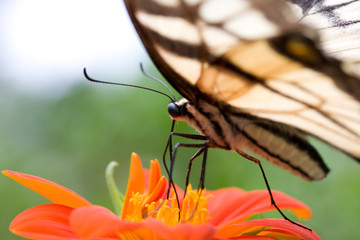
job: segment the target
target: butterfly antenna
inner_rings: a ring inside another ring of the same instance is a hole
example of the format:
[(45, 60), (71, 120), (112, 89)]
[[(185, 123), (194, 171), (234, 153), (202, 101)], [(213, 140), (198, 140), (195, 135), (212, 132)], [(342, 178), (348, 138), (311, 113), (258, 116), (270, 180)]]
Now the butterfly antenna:
[(144, 70), (143, 65), (144, 64), (140, 63), (140, 68), (143, 74), (148, 77), (156, 81), (157, 81), (167, 88), (169, 92), (170, 92), (173, 97), (173, 101), (176, 101), (176, 99), (173, 93), (169, 87), (162, 81), (154, 76), (148, 73)]
[(110, 82), (98, 80), (91, 78), (88, 74), (85, 67), (84, 67), (83, 72), (86, 79), (92, 82), (100, 83), (114, 85), (130, 87), (147, 90), (150, 91), (158, 93), (165, 96), (171, 100), (173, 103), (174, 101), (174, 99), (170, 96), (160, 91), (153, 89), (145, 87), (129, 84), (122, 83)]

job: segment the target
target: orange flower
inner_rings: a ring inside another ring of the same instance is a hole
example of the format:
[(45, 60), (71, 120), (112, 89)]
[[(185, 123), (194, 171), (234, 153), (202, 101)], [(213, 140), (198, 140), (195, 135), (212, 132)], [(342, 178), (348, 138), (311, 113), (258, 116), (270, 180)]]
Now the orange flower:
[[(132, 153), (130, 172), (127, 190), (122, 202), (113, 184), (112, 176), (108, 177), (113, 198), (116, 206), (121, 206), (121, 213), (120, 217), (104, 207), (93, 205), (83, 198), (70, 190), (57, 184), (44, 179), (25, 174), (8, 171), (3, 171), (3, 174), (9, 177), (49, 199), (53, 204), (40, 205), (29, 209), (19, 214), (10, 225), (10, 229), (13, 233), (26, 238), (44, 240), (69, 240), (84, 239), (88, 240), (141, 239), (171, 240), (232, 239), (255, 239), (264, 240), (285, 239), (298, 240), (302, 239), (315, 240), (321, 239), (316, 233), (297, 226), (282, 219), (263, 219), (247, 220), (255, 215), (264, 212), (274, 210), (270, 203), (267, 191), (253, 191), (247, 192), (237, 188), (230, 188), (213, 191), (194, 191), (189, 186), (186, 197), (180, 201), (181, 208), (179, 209), (174, 193), (169, 199), (165, 199), (168, 182), (161, 174), (158, 160), (151, 161), (150, 171), (142, 169), (140, 158), (137, 154)], [(278, 205), (282, 209), (288, 209), (301, 218), (309, 218), (311, 214), (310, 209), (302, 203), (280, 192), (274, 191), (273, 193)], [(178, 194), (182, 195), (182, 190), (177, 188)]]

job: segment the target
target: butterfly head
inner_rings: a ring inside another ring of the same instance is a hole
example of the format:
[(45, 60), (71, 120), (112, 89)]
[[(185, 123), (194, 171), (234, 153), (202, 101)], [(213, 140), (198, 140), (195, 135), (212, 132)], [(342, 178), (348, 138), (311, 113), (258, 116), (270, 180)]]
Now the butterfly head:
[(180, 99), (180, 100), (172, 102), (168, 104), (168, 112), (170, 116), (173, 120), (181, 120), (183, 119), (185, 115), (187, 110), (186, 111), (187, 104), (190, 102), (184, 98)]

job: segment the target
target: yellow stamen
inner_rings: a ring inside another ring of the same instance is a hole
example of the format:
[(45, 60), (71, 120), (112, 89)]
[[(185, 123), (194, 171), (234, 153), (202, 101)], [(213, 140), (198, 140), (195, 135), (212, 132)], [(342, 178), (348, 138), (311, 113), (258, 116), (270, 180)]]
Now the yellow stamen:
[[(209, 218), (209, 213), (207, 209), (209, 195), (205, 197), (205, 189), (200, 192), (192, 190), (190, 185), (187, 190), (187, 194), (184, 199), (180, 210), (174, 193), (173, 197), (166, 200), (160, 200), (143, 205), (147, 196), (139, 193), (133, 193), (129, 201), (131, 208), (131, 214), (124, 216), (126, 220), (138, 222), (144, 221), (146, 217), (156, 219), (170, 226), (176, 225), (182, 222), (186, 222), (195, 225), (207, 222)], [(119, 235), (122, 239), (131, 240), (136, 240), (140, 239), (139, 235), (134, 230), (120, 233)]]
[(187, 222), (195, 225), (205, 223), (209, 218), (209, 213), (207, 209), (208, 200), (209, 196), (205, 196), (205, 190), (200, 191), (192, 190), (191, 186), (188, 186), (187, 193), (182, 203), (181, 210), (178, 207), (178, 203), (175, 196), (167, 200), (163, 201), (161, 199), (156, 202), (152, 202), (142, 207), (146, 199), (145, 195), (137, 193), (133, 194), (130, 200), (132, 206), (132, 210), (131, 214), (127, 215), (125, 219), (131, 221), (140, 222), (144, 220), (144, 218), (149, 217), (154, 218), (168, 225), (174, 225), (179, 224), (179, 219), (181, 223), (182, 222)]
[(130, 200), (130, 204), (132, 204), (132, 213), (129, 215), (125, 216), (125, 219), (129, 221), (139, 222), (143, 220), (142, 215), (142, 208), (141, 208), (143, 200), (144, 200), (144, 195), (143, 195), (139, 193), (133, 193), (131, 198)]

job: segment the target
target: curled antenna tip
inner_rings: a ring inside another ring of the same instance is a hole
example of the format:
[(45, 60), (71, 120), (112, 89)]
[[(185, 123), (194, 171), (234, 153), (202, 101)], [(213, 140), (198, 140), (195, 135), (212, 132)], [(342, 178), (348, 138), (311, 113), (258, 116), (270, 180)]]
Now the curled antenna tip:
[(143, 74), (145, 74), (145, 73), (142, 62), (140, 62), (140, 68)]
[(84, 66), (83, 71), (85, 77), (88, 76), (86, 70), (86, 66), (85, 68)]
[(86, 79), (90, 81), (93, 81), (93, 79), (89, 77), (89, 75), (87, 73), (86, 67), (83, 68), (83, 73)]

